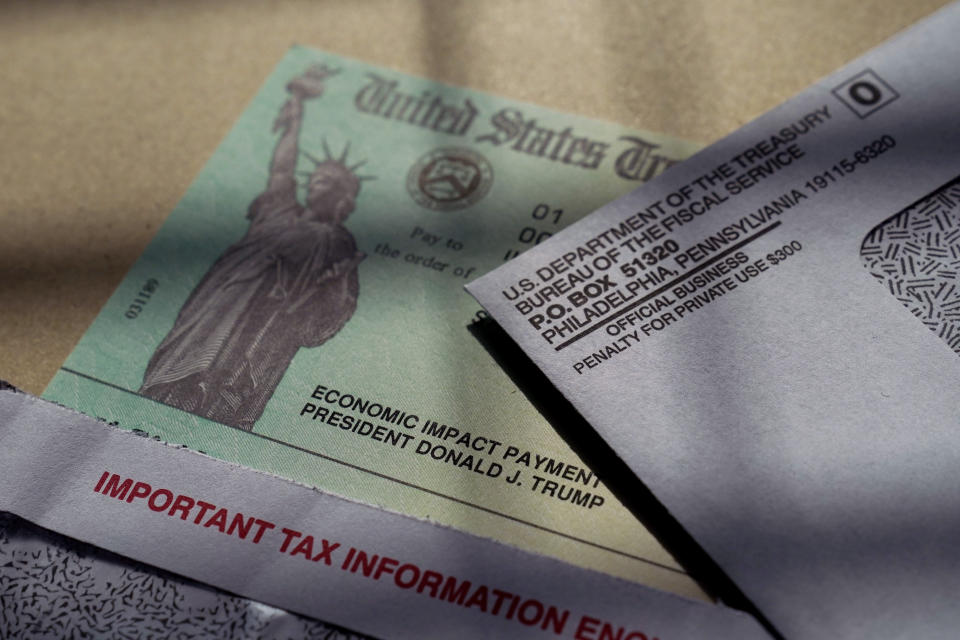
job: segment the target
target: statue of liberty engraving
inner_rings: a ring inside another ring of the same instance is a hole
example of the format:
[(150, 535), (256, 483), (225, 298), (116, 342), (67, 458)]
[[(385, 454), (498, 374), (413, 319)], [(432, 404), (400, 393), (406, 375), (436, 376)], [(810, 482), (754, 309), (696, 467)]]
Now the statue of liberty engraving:
[(340, 158), (333, 158), (324, 141), (325, 159), (320, 160), (303, 152), (316, 165), (308, 175), (303, 206), (297, 199), (296, 168), (304, 102), (323, 94), (325, 79), (337, 72), (319, 64), (287, 84), (288, 97), (273, 126), (281, 134), (273, 154), (267, 188), (248, 206), (249, 227), (244, 237), (226, 250), (203, 277), (180, 310), (174, 326), (154, 352), (145, 371), (140, 394), (200, 416), (248, 431), (252, 429), (299, 348), (320, 346), (342, 328), (355, 311), (358, 295), (358, 263), (365, 257), (343, 224), (354, 208), (363, 178), (346, 165), (346, 148)]

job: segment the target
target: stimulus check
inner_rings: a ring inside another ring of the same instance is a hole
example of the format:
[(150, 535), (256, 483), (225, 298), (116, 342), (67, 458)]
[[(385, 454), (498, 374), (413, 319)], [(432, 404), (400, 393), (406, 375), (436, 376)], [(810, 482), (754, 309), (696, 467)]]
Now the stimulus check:
[(958, 629), (960, 469), (960, 133), (955, 112), (960, 100), (960, 5), (953, 4), (625, 197), (614, 201), (542, 245), (470, 285), (471, 291), (775, 627), (787, 638), (956, 637)]
[(702, 596), (698, 587), (571, 450), (467, 329), (484, 314), (463, 290), (464, 282), (510, 259), (609, 200), (660, 173), (696, 150), (688, 143), (440, 84), (308, 49), (294, 47), (279, 64), (46, 390), (45, 397), (79, 410), (224, 459), (274, 473), (354, 499), (434, 521), (685, 595)]

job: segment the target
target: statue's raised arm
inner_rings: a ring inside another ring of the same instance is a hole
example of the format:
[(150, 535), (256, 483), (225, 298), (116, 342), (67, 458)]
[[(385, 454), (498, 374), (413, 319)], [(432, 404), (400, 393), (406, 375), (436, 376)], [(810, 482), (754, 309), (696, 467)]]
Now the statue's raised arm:
[(303, 114), (303, 104), (306, 99), (322, 96), (325, 79), (340, 71), (321, 64), (312, 67), (289, 82), (286, 87), (290, 96), (281, 108), (273, 127), (274, 133), (281, 130), (282, 134), (275, 148), (271, 164), (267, 191), (290, 190), (295, 195), (295, 173), (298, 151), (298, 143)]

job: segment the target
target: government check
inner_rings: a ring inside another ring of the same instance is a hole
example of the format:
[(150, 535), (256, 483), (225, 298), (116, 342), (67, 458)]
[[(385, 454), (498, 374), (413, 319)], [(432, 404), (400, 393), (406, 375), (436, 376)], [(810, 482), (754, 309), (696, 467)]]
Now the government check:
[(432, 82), (305, 48), (293, 48), (275, 70), (47, 388), (45, 397), (92, 415), (225, 459), (290, 478), (347, 497), (441, 523), (685, 595), (703, 597), (700, 589), (576, 456), (467, 329), (483, 313), (463, 290), (464, 283), (545, 239), (582, 215), (661, 172), (696, 149), (692, 144)]

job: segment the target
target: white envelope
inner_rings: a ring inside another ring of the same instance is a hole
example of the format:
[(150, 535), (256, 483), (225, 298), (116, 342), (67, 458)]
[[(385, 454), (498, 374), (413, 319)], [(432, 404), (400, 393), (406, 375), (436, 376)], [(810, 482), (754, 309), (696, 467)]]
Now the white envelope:
[[(960, 174), (960, 7), (950, 5), (670, 171), (473, 283), (469, 290), (778, 630), (791, 638), (956, 638), (960, 627), (960, 426), (960, 303), (956, 289), (960, 260), (956, 187), (926, 198)], [(910, 214), (884, 222), (919, 201)], [(908, 230), (905, 220), (927, 216)]]

